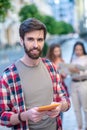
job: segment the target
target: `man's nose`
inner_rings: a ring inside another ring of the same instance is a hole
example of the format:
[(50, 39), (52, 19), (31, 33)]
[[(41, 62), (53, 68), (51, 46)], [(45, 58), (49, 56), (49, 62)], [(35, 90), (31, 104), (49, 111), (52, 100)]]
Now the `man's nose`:
[(38, 46), (38, 42), (39, 41), (35, 40), (33, 46), (36, 47)]

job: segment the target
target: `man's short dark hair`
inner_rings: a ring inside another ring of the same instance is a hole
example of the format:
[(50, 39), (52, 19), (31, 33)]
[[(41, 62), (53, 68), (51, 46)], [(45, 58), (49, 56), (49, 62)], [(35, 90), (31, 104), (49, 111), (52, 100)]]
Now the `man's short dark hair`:
[(44, 40), (46, 38), (46, 34), (47, 30), (46, 32), (46, 26), (40, 21), (34, 18), (29, 18), (27, 19), (21, 23), (19, 30), (20, 37), (23, 39), (24, 39), (25, 34), (29, 32), (31, 32), (37, 30), (43, 30), (44, 32)]

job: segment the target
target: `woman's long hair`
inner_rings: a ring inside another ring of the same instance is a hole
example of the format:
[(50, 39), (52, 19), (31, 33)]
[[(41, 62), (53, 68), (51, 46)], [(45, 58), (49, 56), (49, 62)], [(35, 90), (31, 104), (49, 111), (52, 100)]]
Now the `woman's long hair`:
[[(50, 61), (54, 62), (55, 61), (54, 50), (56, 47), (59, 48), (60, 48), (60, 45), (58, 44), (52, 44), (49, 48), (48, 50), (47, 57)], [(61, 53), (60, 56), (61, 58)]]
[(87, 55), (84, 45), (81, 41), (77, 41), (74, 46), (73, 49), (72, 53), (71, 60), (72, 61), (74, 53), (75, 53), (75, 50), (76, 46), (80, 45), (81, 46), (83, 50), (83, 54), (86, 55)]

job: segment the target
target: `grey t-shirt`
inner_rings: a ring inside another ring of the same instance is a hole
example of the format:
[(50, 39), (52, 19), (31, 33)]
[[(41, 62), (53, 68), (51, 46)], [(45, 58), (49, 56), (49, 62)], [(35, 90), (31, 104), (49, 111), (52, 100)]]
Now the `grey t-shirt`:
[[(37, 66), (31, 67), (30, 67), (26, 65), (21, 61), (20, 60), (16, 62), (16, 65), (19, 72), (20, 77), (23, 90), (25, 101), (26, 108), (28, 109), (39, 106), (46, 105), (50, 104), (53, 100), (53, 87), (51, 78), (48, 71), (46, 67), (42, 61), (41, 59), (40, 62)], [(42, 120), (36, 123), (35, 123), (30, 120), (29, 121), (29, 126), (30, 130), (40, 130), (38, 129), (48, 130), (49, 127), (50, 129), (51, 130), (56, 130), (56, 118), (54, 118), (52, 119), (47, 116), (44, 116)]]

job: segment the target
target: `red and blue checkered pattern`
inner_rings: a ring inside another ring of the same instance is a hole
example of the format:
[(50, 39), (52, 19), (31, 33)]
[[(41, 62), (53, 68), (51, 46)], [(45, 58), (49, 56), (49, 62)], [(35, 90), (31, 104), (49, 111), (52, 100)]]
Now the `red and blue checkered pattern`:
[[(26, 122), (21, 122), (20, 124), (13, 126), (12, 125), (11, 123), (10, 125), (10, 118), (12, 114), (21, 112), (26, 111), (25, 103), (24, 98), (23, 92), (22, 90), (21, 81), (16, 67), (15, 64), (13, 64), (5, 70), (2, 77), (0, 79), (0, 125), (6, 126), (8, 127), (12, 127), (13, 130), (29, 130), (28, 124), (27, 120)], [(60, 81), (60, 79), (59, 75), (56, 71), (56, 70), (50, 61), (46, 59), (42, 59), (43, 62), (46, 66), (48, 70), (52, 80), (53, 84), (54, 95), (53, 100), (56, 102), (58, 102), (62, 100), (66, 100), (68, 103), (70, 108), (70, 103), (69, 98), (68, 98), (65, 90)], [(62, 130), (62, 123), (60, 115), (57, 118), (58, 126), (58, 130)]]

